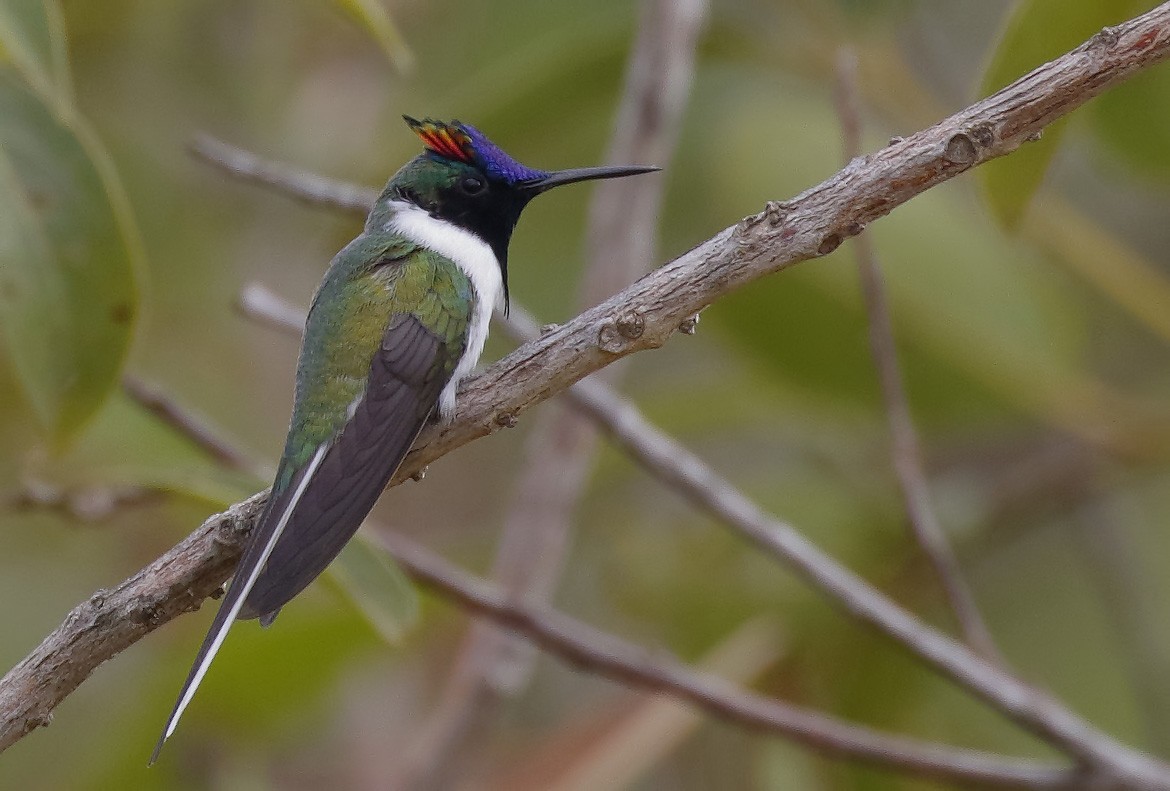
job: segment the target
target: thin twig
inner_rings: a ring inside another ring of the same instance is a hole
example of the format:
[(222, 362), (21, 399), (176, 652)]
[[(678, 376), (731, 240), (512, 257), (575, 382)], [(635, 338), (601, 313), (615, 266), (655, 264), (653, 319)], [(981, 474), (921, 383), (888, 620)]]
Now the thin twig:
[(254, 465), (242, 452), (222, 438), (217, 430), (210, 427), (206, 422), (180, 406), (162, 391), (132, 375), (125, 375), (122, 381), (123, 389), (131, 399), (166, 423), (179, 429), (181, 433), (214, 460), (228, 467), (239, 470), (255, 471)]
[(306, 312), (287, 301), (261, 283), (253, 282), (245, 285), (237, 298), (236, 307), (244, 317), (291, 337), (301, 337), (306, 318)]
[(22, 481), (20, 485), (0, 495), (0, 509), (23, 510), (56, 510), (73, 519), (84, 522), (99, 522), (107, 520), (115, 513), (124, 513), (131, 508), (149, 505), (163, 498), (163, 494), (157, 489), (135, 485), (98, 485), (63, 488), (39, 479), (30, 478)]
[[(966, 641), (987, 659), (1006, 665), (982, 616), (957, 559), (933, 508), (917, 432), (912, 418), (898, 361), (892, 321), (882, 276), (869, 234), (862, 233), (851, 242), (856, 255), (872, 353), (877, 371), (891, 435), (891, 455), (913, 534), (935, 572)], [(842, 129), (846, 163), (861, 153), (861, 127), (857, 86), (857, 55), (847, 47), (838, 54), (836, 73), (836, 105)]]
[(305, 311), (283, 299), (260, 283), (250, 283), (245, 285), (239, 294), (235, 306), (240, 314), (252, 321), (263, 324), (274, 330), (300, 338), (303, 332), (306, 316)]
[[(715, 300), (763, 276), (826, 253), (867, 224), (925, 190), (990, 159), (1010, 153), (1049, 124), (1115, 84), (1170, 56), (1170, 2), (1099, 34), (1091, 40), (935, 126), (894, 143), (798, 196), (725, 230), (577, 318), (556, 327), (469, 380), (460, 393), (459, 414), (450, 426), (426, 432), (395, 478), (409, 478), (430, 461), (474, 439), (513, 423), (521, 412), (620, 357), (664, 343), (686, 321)], [(98, 666), (164, 622), (199, 605), (228, 575), (266, 497), (263, 492), (211, 518), (173, 549), (122, 584), (78, 606), (43, 643), (0, 680), (0, 751), (47, 721), (53, 709)], [(713, 474), (686, 453), (661, 470), (707, 510), (745, 529), (759, 544), (799, 561), (801, 570), (849, 611), (876, 625), (995, 706), (1087, 765), (1101, 782), (1134, 789), (1170, 789), (1170, 768), (1116, 742), (1053, 700), (1008, 677), (965, 646), (931, 630), (810, 545), (797, 532), (766, 517), (732, 490), (695, 487)], [(1125, 411), (1095, 412), (1069, 412), (1058, 416), (1073, 431), (1106, 446), (1139, 453), (1164, 446), (1165, 425), (1153, 430), (1148, 420), (1119, 432), (1090, 417), (1100, 413), (1120, 422)]]
[[(692, 750), (703, 751), (710, 742), (709, 712), (671, 693), (655, 692), (632, 686), (617, 695), (606, 695), (604, 700), (583, 701), (571, 708), (571, 718), (559, 726), (541, 730), (523, 745), (477, 775), (477, 791), (596, 791), (600, 789), (629, 789), (657, 785), (663, 775), (679, 776), (678, 760)], [(743, 690), (778, 666), (786, 652), (782, 616), (759, 613), (736, 625), (698, 658), (694, 670), (712, 675)], [(704, 771), (707, 777), (720, 776), (723, 787), (741, 785), (729, 780), (728, 766), (721, 762), (718, 772)], [(749, 769), (738, 774), (745, 777), (754, 773)]]
[(1010, 760), (989, 754), (920, 742), (843, 722), (806, 708), (741, 691), (722, 679), (690, 669), (660, 652), (650, 653), (560, 613), (517, 602), (495, 586), (472, 577), (407, 538), (395, 534), (380, 533), (375, 537), (412, 577), (471, 610), (536, 641), (545, 650), (578, 667), (638, 688), (666, 692), (737, 724), (778, 734), (822, 753), (875, 763), (911, 774), (970, 783), (1023, 788), (1073, 788), (1084, 781), (1081, 773), (1048, 765)]
[(223, 142), (207, 134), (198, 134), (190, 143), (190, 151), (204, 161), (212, 163), (242, 180), (268, 185), (308, 205), (326, 208), (338, 208), (365, 215), (378, 195), (377, 190), (321, 176), (283, 164), (272, 163)]

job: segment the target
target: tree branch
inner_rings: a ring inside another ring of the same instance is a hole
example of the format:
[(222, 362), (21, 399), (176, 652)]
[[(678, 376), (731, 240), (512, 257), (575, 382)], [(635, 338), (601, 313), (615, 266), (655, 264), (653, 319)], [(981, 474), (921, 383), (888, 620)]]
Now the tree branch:
[(332, 179), (286, 165), (268, 162), (205, 134), (198, 134), (189, 145), (192, 153), (242, 180), (268, 185), (310, 206), (334, 209), (339, 208), (363, 215), (367, 214), (378, 195), (377, 190)]
[(253, 464), (236, 448), (221, 437), (204, 422), (195, 418), (172, 401), (165, 393), (133, 375), (125, 375), (122, 380), (123, 389), (135, 402), (167, 424), (177, 427), (181, 433), (214, 460), (229, 468), (251, 472), (257, 472)]
[[(414, 474), (427, 463), (472, 440), (512, 424), (521, 412), (625, 354), (662, 345), (688, 319), (724, 294), (798, 262), (827, 253), (868, 224), (923, 191), (988, 160), (1009, 152), (1100, 92), (1170, 55), (1170, 2), (1135, 19), (1103, 31), (1077, 49), (1041, 67), (1001, 91), (934, 126), (851, 163), (844, 170), (792, 200), (770, 204), (765, 211), (723, 231), (615, 296), (509, 355), (469, 381), (460, 394), (458, 419), (450, 426), (429, 431), (402, 466), (396, 481)], [(102, 591), (75, 609), (44, 643), (0, 681), (0, 750), (48, 720), (52, 709), (101, 663), (171, 618), (197, 607), (228, 576), (264, 500), (263, 492), (215, 516), (169, 552), (114, 589)], [(795, 532), (774, 534), (775, 523), (735, 498), (703, 496), (703, 507), (748, 526), (760, 544), (805, 560), (805, 570), (855, 614), (886, 625), (908, 645), (916, 645), (930, 661), (1019, 721), (1120, 783), (1133, 788), (1170, 788), (1167, 768), (1109, 739), (1051, 700), (998, 671), (963, 646), (929, 630), (884, 599), (857, 601), (858, 593), (873, 590), (848, 572), (827, 574), (818, 551)], [(707, 471), (688, 467), (684, 472), (703, 478)]]

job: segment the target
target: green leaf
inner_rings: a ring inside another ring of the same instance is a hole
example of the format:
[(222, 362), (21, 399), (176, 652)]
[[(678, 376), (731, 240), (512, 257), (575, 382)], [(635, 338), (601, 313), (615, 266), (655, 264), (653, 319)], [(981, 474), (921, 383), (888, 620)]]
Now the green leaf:
[(1170, 148), (1165, 144), (1170, 137), (1170, 74), (1164, 69), (1154, 69), (1136, 75), (1130, 80), (1105, 93), (1091, 105), (1094, 130), (1102, 141), (1141, 177), (1170, 180)]
[(329, 568), (330, 573), (345, 593), (384, 639), (391, 644), (399, 644), (404, 634), (417, 622), (419, 607), (418, 597), (414, 587), (396, 563), (384, 552), (372, 546), (367, 539), (360, 535), (356, 539), (349, 542)]
[[(1043, 63), (1078, 45), (1103, 27), (1126, 17), (1133, 0), (1023, 0), (1012, 11), (981, 82), (981, 95), (990, 95)], [(984, 164), (978, 170), (977, 176), (990, 209), (1004, 227), (1015, 228), (1044, 177), (1067, 124), (1063, 121), (1049, 126), (1039, 141), (1028, 144), (1010, 156)]]
[(249, 496), (270, 483), (246, 472), (227, 469), (209, 457), (184, 436), (120, 392), (115, 391), (66, 451), (44, 461), (34, 469), (35, 478), (57, 489), (69, 490), (138, 487), (202, 501), (213, 509), (222, 509)]
[(60, 446), (91, 417), (117, 383), (118, 374), (130, 342), (139, 307), (137, 276), (139, 249), (133, 221), (108, 157), (83, 120), (61, 105), (53, 105), (17, 81), (11, 72), (0, 71), (0, 336), (29, 403), (46, 433)]
[(412, 53), (390, 15), (380, 0), (334, 0), (340, 7), (366, 29), (379, 45), (390, 61), (400, 73), (407, 73), (413, 66), (414, 58)]

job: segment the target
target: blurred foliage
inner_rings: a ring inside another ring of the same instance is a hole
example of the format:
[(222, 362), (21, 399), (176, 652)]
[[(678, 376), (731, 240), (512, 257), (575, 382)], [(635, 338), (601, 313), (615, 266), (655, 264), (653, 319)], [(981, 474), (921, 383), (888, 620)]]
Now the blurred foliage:
[(27, 399), (48, 434), (61, 446), (96, 411), (115, 383), (133, 331), (138, 310), (136, 266), (140, 253), (136, 230), (112, 162), (73, 104), (61, 15), (54, 2), (20, 2), (0, 6), (0, 37), (6, 64), (0, 67), (0, 280), (0, 324), (11, 363)]
[[(231, 306), (241, 285), (256, 279), (304, 305), (329, 259), (361, 223), (226, 180), (184, 153), (198, 130), (312, 170), (377, 186), (419, 147), (398, 118), (403, 113), (471, 120), (524, 161), (553, 168), (595, 163), (605, 149), (638, 10), (629, 2), (227, 2), (0, 0), (0, 494), (0, 663), (14, 664), (80, 600), (138, 570), (218, 508), (258, 488), (253, 475), (222, 469), (116, 390), (123, 368), (159, 385), (263, 463), (276, 457), (287, 424), (296, 343), (236, 317)], [(936, 503), (1004, 652), (1023, 673), (1117, 736), (1170, 759), (1170, 691), (1159, 673), (1170, 658), (1166, 579), (1170, 577), (1168, 307), (1170, 70), (1162, 66), (1109, 93), (1013, 156), (929, 192), (870, 227), (885, 271), (912, 406), (923, 435)], [(430, 712), (465, 617), (428, 596), (413, 632), (414, 602), (396, 571), (358, 544), (334, 583), (314, 585), (266, 632), (244, 623), (234, 633), (160, 764), (148, 772), (144, 763), (211, 614), (184, 617), (107, 664), (58, 709), (53, 724), (0, 755), (0, 789), (378, 788)], [(661, 257), (664, 261), (746, 215), (830, 176), (842, 162), (832, 95), (834, 53), (846, 43), (858, 51), (868, 150), (933, 122), (1151, 3), (1132, 0), (731, 0), (713, 6), (677, 155), (667, 168)], [(914, 610), (949, 628), (937, 587), (905, 529), (849, 246), (755, 285), (708, 309), (696, 335), (634, 360), (628, 389), (648, 414), (770, 509)], [(594, 623), (692, 659), (718, 652), (743, 625), (764, 614), (783, 623), (782, 656), (756, 682), (761, 691), (906, 734), (1021, 755), (1050, 754), (999, 716), (922, 669), (896, 646), (857, 627), (792, 575), (694, 512), (612, 449), (603, 451), (591, 480), (558, 604)], [(595, 757), (634, 789), (926, 789), (940, 786), (832, 761), (722, 723), (684, 730), (658, 760), (614, 767), (614, 751)], [(479, 570), (488, 567), (530, 419), (515, 430), (465, 448), (382, 499), (380, 519)], [(576, 746), (574, 770), (585, 775), (609, 713), (639, 710), (627, 692), (545, 660), (532, 687), (464, 760), (467, 789), (523, 776), (561, 743)], [(543, 198), (527, 211), (511, 247), (513, 295), (548, 321), (572, 311), (588, 188)], [(135, 486), (161, 495), (108, 511), (16, 508), (29, 486), (92, 494)]]
[[(1148, 178), (1156, 185), (1165, 182), (1170, 176), (1170, 151), (1164, 142), (1170, 138), (1170, 79), (1164, 70), (1158, 69), (1137, 76), (1132, 80), (1096, 100), (1093, 106), (1093, 118), (1099, 138), (1136, 176)], [(1134, 118), (1140, 118), (1142, 123), (1135, 123)]]
[[(1130, 0), (1024, 0), (1014, 6), (983, 76), (980, 93), (986, 95), (998, 90), (1048, 60), (1078, 45), (1106, 25), (1127, 19), (1135, 3)], [(978, 177), (986, 192), (988, 203), (999, 220), (1009, 227), (1015, 226), (1039, 186), (1058, 147), (1068, 119), (1056, 122), (1045, 129), (1041, 137), (1010, 158), (989, 163), (978, 170)]]
[(378, 42), (390, 60), (401, 71), (408, 71), (413, 66), (414, 58), (408, 46), (384, 5), (377, 0), (337, 0), (338, 5), (352, 15)]

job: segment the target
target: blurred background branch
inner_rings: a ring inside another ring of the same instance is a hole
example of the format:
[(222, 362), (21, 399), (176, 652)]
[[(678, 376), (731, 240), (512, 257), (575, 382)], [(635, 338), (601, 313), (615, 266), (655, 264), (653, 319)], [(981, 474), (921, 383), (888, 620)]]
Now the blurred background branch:
[(670, 693), (707, 711), (742, 725), (780, 734), (816, 751), (854, 759), (875, 761), (913, 775), (984, 784), (990, 787), (1039, 788), (1067, 788), (1086, 780), (1082, 772), (1022, 762), (899, 738), (842, 723), (815, 712), (801, 710), (779, 701), (738, 692), (720, 679), (705, 677), (659, 656), (649, 657), (645, 652), (559, 614), (517, 602), (501, 590), (466, 576), (423, 548), (390, 533), (379, 533), (378, 540), (419, 581), (436, 589), (471, 610), (536, 641), (538, 645), (578, 667), (629, 684)]
[[(892, 319), (878, 262), (869, 236), (861, 233), (850, 243), (856, 255), (867, 319), (870, 343), (890, 428), (892, 466), (898, 478), (912, 533), (934, 569), (942, 588), (966, 641), (987, 659), (1002, 663), (1003, 659), (982, 616), (932, 505), (917, 432), (914, 426), (898, 361)], [(836, 100), (842, 131), (844, 156), (847, 163), (861, 154), (861, 119), (857, 83), (857, 56), (852, 49), (843, 49), (838, 55), (836, 71)]]

